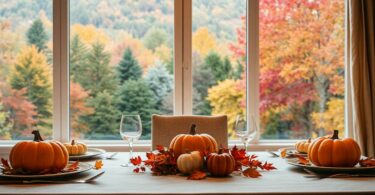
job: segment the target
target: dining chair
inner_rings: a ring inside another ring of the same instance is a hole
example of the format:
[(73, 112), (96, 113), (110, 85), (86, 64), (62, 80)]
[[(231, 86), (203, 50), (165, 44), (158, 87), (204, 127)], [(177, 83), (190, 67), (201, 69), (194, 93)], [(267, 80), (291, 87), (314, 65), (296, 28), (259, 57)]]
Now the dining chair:
[(181, 134), (188, 134), (192, 124), (196, 124), (196, 129), (198, 134), (205, 133), (209, 134), (215, 138), (219, 146), (228, 148), (228, 140), (227, 119), (227, 115), (211, 116), (200, 116), (196, 115), (190, 116), (178, 116), (156, 115), (152, 115), (152, 150), (154, 150), (157, 145), (161, 145), (169, 147), (170, 142), (176, 135)]

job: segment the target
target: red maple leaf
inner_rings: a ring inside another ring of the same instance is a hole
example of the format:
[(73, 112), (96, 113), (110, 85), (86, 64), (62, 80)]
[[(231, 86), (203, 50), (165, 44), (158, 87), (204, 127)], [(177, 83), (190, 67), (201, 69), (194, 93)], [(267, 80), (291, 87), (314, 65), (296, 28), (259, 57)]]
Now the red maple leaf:
[(12, 168), (10, 166), (8, 162), (8, 161), (2, 158), (1, 157), (1, 161), (3, 168), (4, 166), (4, 169), (8, 170)]
[(274, 167), (272, 163), (268, 163), (267, 161), (262, 165), (261, 169), (269, 171), (272, 170), (276, 169), (278, 168)]
[(374, 159), (370, 157), (369, 158), (363, 159), (359, 161), (360, 166), (365, 167), (374, 167), (375, 165), (375, 159)]
[(190, 174), (190, 176), (186, 179), (193, 180), (200, 180), (206, 178), (207, 175), (206, 172), (199, 170), (195, 170), (194, 172)]
[(142, 162), (142, 160), (140, 156), (136, 156), (138, 157), (131, 158), (130, 161), (134, 166), (140, 165)]
[(165, 151), (165, 147), (161, 145), (157, 145), (156, 148), (156, 150), (160, 152), (164, 152)]
[(255, 169), (257, 168), (248, 168), (241, 173), (246, 177), (256, 178), (262, 175)]

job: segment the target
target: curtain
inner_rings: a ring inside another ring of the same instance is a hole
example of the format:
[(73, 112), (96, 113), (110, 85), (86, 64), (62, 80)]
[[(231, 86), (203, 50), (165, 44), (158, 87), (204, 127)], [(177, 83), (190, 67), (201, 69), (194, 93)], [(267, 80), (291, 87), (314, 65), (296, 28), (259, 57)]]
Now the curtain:
[(347, 45), (346, 52), (346, 57), (348, 69), (347, 78), (347, 105), (352, 112), (352, 114), (348, 116), (347, 126), (349, 131), (349, 136), (353, 137), (360, 145), (363, 155), (375, 157), (375, 37), (375, 4), (373, 0), (346, 0), (347, 34), (346, 41)]

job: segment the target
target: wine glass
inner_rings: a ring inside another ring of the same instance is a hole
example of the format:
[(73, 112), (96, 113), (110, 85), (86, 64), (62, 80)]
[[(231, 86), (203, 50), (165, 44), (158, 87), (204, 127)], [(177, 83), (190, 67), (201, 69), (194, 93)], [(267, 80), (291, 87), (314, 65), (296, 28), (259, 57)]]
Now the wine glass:
[(251, 114), (250, 119), (250, 120), (247, 124), (246, 116), (237, 115), (235, 123), (235, 127), (234, 127), (236, 135), (240, 138), (244, 145), (245, 150), (247, 153), (247, 147), (248, 143), (255, 139), (255, 138), (257, 134), (257, 126), (255, 122), (254, 118)]
[(133, 166), (130, 161), (130, 160), (133, 156), (133, 143), (139, 139), (142, 133), (142, 126), (141, 119), (139, 115), (122, 115), (120, 125), (120, 134), (123, 140), (128, 141), (130, 150), (129, 155), (129, 160), (126, 164), (120, 165), (125, 167), (129, 167)]

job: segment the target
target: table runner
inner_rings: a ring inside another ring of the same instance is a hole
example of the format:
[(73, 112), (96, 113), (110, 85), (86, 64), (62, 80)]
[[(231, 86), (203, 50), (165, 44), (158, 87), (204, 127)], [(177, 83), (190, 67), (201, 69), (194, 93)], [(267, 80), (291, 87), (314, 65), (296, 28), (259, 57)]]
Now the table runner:
[[(262, 152), (257, 152), (261, 160), (266, 160), (275, 164), (278, 169), (267, 172), (261, 172), (262, 176), (258, 178), (245, 178), (241, 176), (233, 176), (225, 178), (209, 178), (202, 180), (188, 180), (182, 176), (152, 176), (150, 172), (142, 173), (133, 173), (131, 169), (119, 166), (126, 161), (128, 153), (119, 153), (114, 160), (103, 160), (105, 173), (104, 175), (97, 179), (96, 184), (43, 184), (21, 185), (0, 185), (0, 194), (323, 194), (331, 193), (338, 194), (345, 194), (362, 193), (375, 194), (375, 178), (328, 178), (319, 180), (310, 178), (305, 178), (306, 173), (299, 169), (287, 164), (282, 158), (272, 158), (268, 153)], [(83, 177), (96, 172), (94, 170), (81, 176)]]

